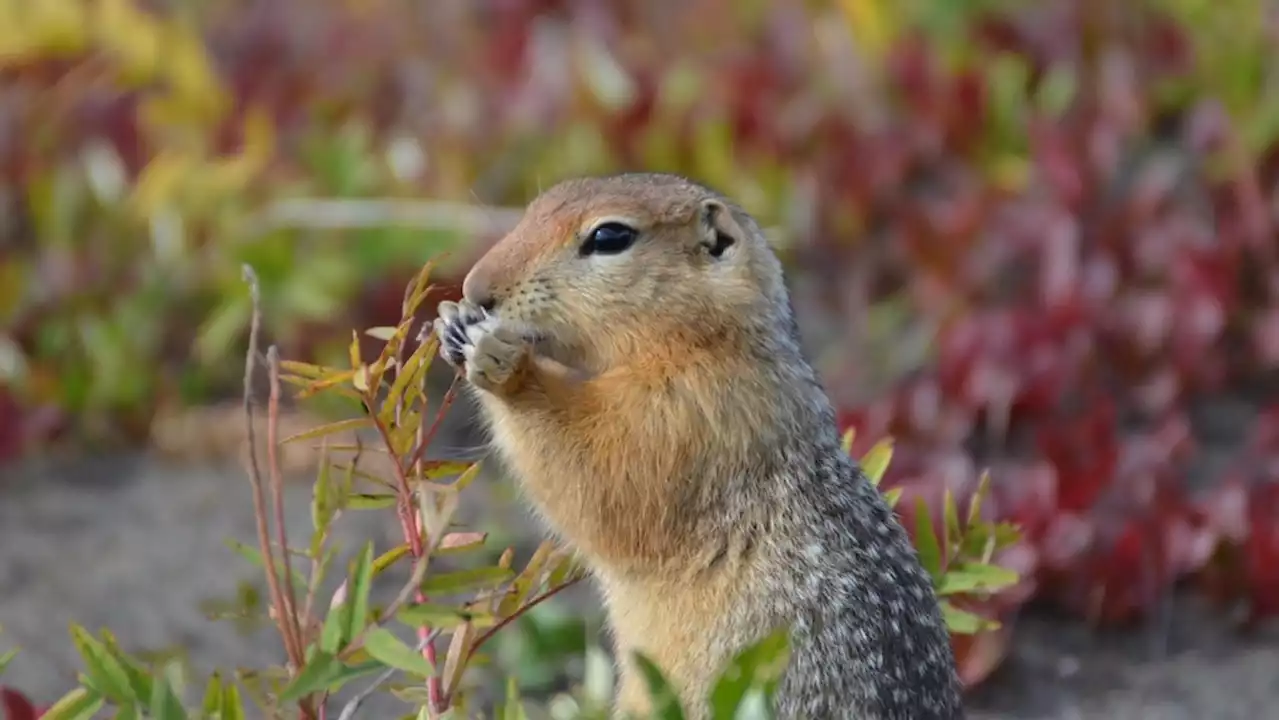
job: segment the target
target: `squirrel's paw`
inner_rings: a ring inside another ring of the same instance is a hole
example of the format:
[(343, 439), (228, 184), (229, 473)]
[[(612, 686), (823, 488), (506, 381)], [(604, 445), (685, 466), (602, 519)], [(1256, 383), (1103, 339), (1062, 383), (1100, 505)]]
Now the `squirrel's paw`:
[(484, 311), (464, 301), (460, 303), (448, 301), (439, 304), (436, 319), (433, 324), (436, 333), (440, 339), (440, 356), (454, 368), (463, 369), (467, 359), (465, 348), (472, 343), (467, 333), (468, 328), (484, 321), (487, 317)]
[(529, 346), (522, 336), (470, 304), (446, 302), (440, 305), (435, 326), (441, 340), (440, 355), (451, 365), (464, 371), (469, 382), (484, 390), (495, 391), (508, 385), (522, 361), (527, 355)]
[(519, 334), (497, 323), (483, 322), (466, 328), (470, 342), (465, 348), (467, 380), (479, 388), (492, 391), (505, 387), (509, 384), (522, 361), (527, 357), (529, 346)]

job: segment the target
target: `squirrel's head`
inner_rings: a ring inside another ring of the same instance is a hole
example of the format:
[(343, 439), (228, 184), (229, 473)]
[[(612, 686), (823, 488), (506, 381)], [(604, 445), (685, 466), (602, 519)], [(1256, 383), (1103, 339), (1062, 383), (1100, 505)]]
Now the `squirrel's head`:
[(564, 181), (535, 198), (516, 227), (472, 267), (463, 284), (465, 299), (548, 343), (556, 351), (593, 365), (608, 366), (623, 359), (695, 345), (710, 349), (739, 338), (752, 327), (785, 321), (779, 310), (788, 306), (780, 265), (753, 218), (716, 192), (679, 176), (660, 174), (626, 174)]

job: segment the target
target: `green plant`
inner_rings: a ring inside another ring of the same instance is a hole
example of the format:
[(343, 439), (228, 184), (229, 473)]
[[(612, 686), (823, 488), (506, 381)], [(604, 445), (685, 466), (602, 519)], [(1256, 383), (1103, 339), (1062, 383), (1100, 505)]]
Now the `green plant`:
[[(108, 630), (96, 636), (76, 625), (70, 631), (85, 667), (79, 684), (43, 716), (52, 720), (89, 717), (106, 705), (127, 718), (244, 717), (246, 697), (267, 717), (350, 718), (370, 694), (387, 691), (416, 709), (411, 718), (461, 717), (474, 707), (465, 676), (481, 659), (487, 642), (521, 615), (584, 578), (570, 551), (545, 541), (522, 566), (508, 547), (493, 564), (475, 562), (461, 568), (440, 568), (452, 556), (475, 557), (488, 538), (453, 523), (460, 493), (478, 476), (479, 464), (423, 458), (455, 393), (453, 387), (434, 405), (425, 394), (425, 379), (439, 342), (415, 313), (429, 290), (429, 263), (406, 289), (400, 324), (365, 331), (384, 344), (373, 360), (365, 360), (353, 332), (347, 369), (281, 360), (274, 345), (260, 353), (261, 301), (256, 274), (246, 265), (252, 309), (244, 378), (246, 423), (251, 448), (255, 448), (254, 375), (265, 364), (269, 380), (265, 470), (256, 450), (249, 452), (248, 465), (257, 522), (257, 547), (233, 543), (234, 550), (264, 569), (270, 617), (282, 640), (286, 662), (209, 677), (200, 707), (184, 706), (186, 679), (175, 661), (146, 662), (123, 651)], [(962, 525), (950, 500), (943, 538), (922, 531), (921, 557), (934, 576), (952, 631), (969, 634), (989, 627), (986, 620), (949, 606), (947, 598), (957, 593), (992, 593), (1017, 580), (1016, 576), (990, 564), (991, 554), (1017, 535), (1011, 528), (978, 522), (976, 499)], [(786, 665), (787, 633), (781, 629), (741, 652), (728, 667), (710, 697), (717, 718), (769, 717), (769, 699)], [(320, 440), (322, 455), (312, 497), (313, 533), (303, 543), (290, 542), (282, 522), (282, 475), (277, 457), (283, 443)], [(330, 537), (335, 521), (348, 512), (391, 509), (403, 532), (404, 543), (379, 552), (369, 543), (347, 555), (347, 574), (326, 604), (321, 601), (320, 587), (342, 551)], [(344, 398), (359, 414), (285, 438), (278, 437), (277, 423), (284, 383), (298, 388), (299, 398), (324, 393)], [(612, 671), (599, 648), (591, 648), (585, 687), (552, 700), (546, 711), (557, 717), (601, 717), (611, 703)], [(653, 696), (656, 717), (682, 718), (682, 711), (658, 668), (640, 656)], [(877, 485), (892, 456), (892, 444), (883, 440), (860, 460)], [(517, 684), (510, 679), (500, 718), (527, 717)], [(405, 579), (397, 593), (383, 603), (374, 595), (374, 580), (399, 572)], [(334, 435), (366, 430), (378, 439), (372, 448), (329, 441)], [(348, 687), (360, 688), (340, 709), (331, 708), (333, 693)], [(360, 462), (366, 456), (381, 456), (382, 473)], [(256, 611), (247, 607), (232, 615), (243, 617)]]

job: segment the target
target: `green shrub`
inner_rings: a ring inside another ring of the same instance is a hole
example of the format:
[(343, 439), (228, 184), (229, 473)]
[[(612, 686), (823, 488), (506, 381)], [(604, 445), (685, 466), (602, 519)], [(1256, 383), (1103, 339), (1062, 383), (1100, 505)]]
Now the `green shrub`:
[[(585, 577), (569, 550), (544, 541), (524, 564), (517, 564), (509, 547), (490, 565), (481, 560), (487, 535), (457, 526), (453, 519), (460, 495), (479, 473), (479, 464), (423, 458), (457, 386), (434, 404), (426, 395), (426, 374), (438, 352), (438, 339), (414, 317), (428, 290), (429, 263), (406, 291), (400, 324), (365, 331), (384, 345), (372, 363), (361, 358), (359, 337), (353, 333), (348, 368), (338, 368), (281, 360), (275, 346), (259, 352), (260, 304), (258, 278), (246, 265), (245, 274), (251, 285), (251, 332), (245, 370), (245, 405), (250, 447), (256, 447), (250, 388), (263, 363), (269, 376), (266, 464), (251, 451), (249, 469), (257, 520), (257, 547), (233, 543), (234, 550), (264, 569), (269, 606), (266, 614), (279, 630), (287, 661), (209, 677), (200, 706), (184, 706), (183, 682), (170, 666), (149, 664), (123, 651), (108, 630), (96, 635), (73, 625), (72, 638), (85, 666), (78, 685), (42, 716), (51, 720), (87, 717), (107, 705), (121, 717), (179, 718), (264, 716), (349, 717), (363, 697), (387, 691), (416, 709), (409, 718), (461, 717), (473, 707), (466, 671), (484, 663), (487, 643), (517, 618)], [(1017, 537), (1011, 528), (980, 522), (976, 497), (963, 523), (949, 495), (943, 535), (938, 538), (923, 511), (917, 536), (921, 558), (934, 577), (949, 627), (956, 633), (977, 633), (992, 622), (950, 606), (951, 595), (992, 593), (1018, 580), (1016, 575), (990, 564), (992, 553)], [(768, 701), (785, 665), (788, 635), (781, 629), (741, 652), (712, 692), (716, 718), (768, 717)], [(277, 458), (283, 442), (321, 441), (322, 457), (313, 489), (311, 537), (290, 541), (280, 523), (283, 479)], [(280, 439), (276, 424), (285, 383), (297, 388), (299, 398), (325, 393), (343, 398), (358, 414)], [(589, 651), (585, 686), (551, 701), (546, 711), (557, 717), (603, 717), (611, 702), (612, 668), (596, 647)], [(332, 541), (330, 530), (345, 513), (380, 510), (395, 515), (405, 542), (378, 552), (371, 543), (346, 553)], [(654, 696), (656, 717), (683, 717), (659, 669), (640, 658)], [(860, 459), (868, 474), (878, 485), (893, 452), (885, 440)], [(383, 605), (372, 596), (373, 581), (386, 574), (405, 578), (398, 593)], [(367, 428), (379, 439), (375, 448), (330, 442), (332, 435)], [(507, 719), (527, 716), (514, 677), (498, 716)], [(322, 581), (342, 557), (347, 575), (329, 599), (318, 597)], [(329, 707), (334, 692), (353, 686), (361, 690), (341, 711)], [(370, 472), (360, 459), (374, 452), (384, 454), (389, 473)], [(436, 569), (443, 556), (474, 558), (462, 569)], [(264, 614), (247, 606), (234, 615)], [(246, 700), (259, 708), (250, 714)]]

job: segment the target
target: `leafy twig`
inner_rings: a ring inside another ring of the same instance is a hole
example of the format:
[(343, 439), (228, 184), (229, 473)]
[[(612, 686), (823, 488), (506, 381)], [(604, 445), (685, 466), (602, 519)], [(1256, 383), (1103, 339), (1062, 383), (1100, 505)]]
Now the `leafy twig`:
[(468, 650), (465, 660), (469, 661), (474, 653), (487, 641), (503, 628), (538, 605), (579, 582), (583, 579), (584, 575), (579, 575), (545, 591), (526, 603), (517, 611), (502, 619), (480, 635)]
[[(360, 705), (384, 683), (394, 676), (398, 669), (394, 667), (389, 667), (382, 672), (366, 687), (349, 700), (344, 706), (337, 720), (352, 720)], [(439, 633), (438, 629), (430, 633), (426, 638), (420, 639), (419, 644), (415, 649), (419, 651), (423, 650), (426, 644), (432, 642)]]

